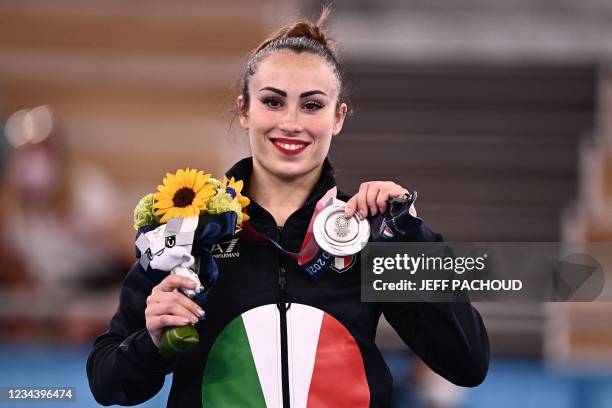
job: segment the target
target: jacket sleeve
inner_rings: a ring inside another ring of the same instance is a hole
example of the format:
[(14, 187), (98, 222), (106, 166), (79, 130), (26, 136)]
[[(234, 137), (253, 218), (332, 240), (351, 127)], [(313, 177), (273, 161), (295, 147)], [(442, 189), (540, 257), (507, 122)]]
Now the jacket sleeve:
[(172, 371), (173, 361), (162, 357), (146, 330), (144, 313), (147, 297), (152, 289), (152, 284), (146, 279), (140, 265), (136, 263), (127, 275), (121, 291), (119, 307), (110, 322), (108, 331), (97, 338), (87, 361), (87, 372), (90, 388), (97, 402), (103, 405), (134, 405), (148, 400), (162, 388), (166, 374)]
[[(456, 385), (470, 387), (476, 386), (483, 382), (488, 371), (489, 361), (489, 342), (487, 333), (481, 317), (475, 308), (467, 301), (461, 302), (381, 303), (382, 311), (386, 319), (407, 345), (434, 371)], [(419, 219), (413, 217), (414, 225), (406, 227), (406, 233), (400, 240), (407, 242), (424, 241), (443, 242), (442, 236), (433, 232)]]

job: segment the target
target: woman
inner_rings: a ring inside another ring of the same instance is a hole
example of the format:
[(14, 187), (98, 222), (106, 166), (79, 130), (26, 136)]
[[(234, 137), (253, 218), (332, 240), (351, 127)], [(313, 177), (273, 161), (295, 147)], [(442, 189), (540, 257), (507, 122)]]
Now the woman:
[[(333, 267), (315, 281), (299, 268), (295, 260), (271, 245), (261, 245), (240, 234), (231, 244), (213, 250), (221, 275), (208, 296), (205, 311), (174, 289), (193, 287), (188, 279), (171, 275), (152, 289), (137, 263), (124, 281), (119, 310), (110, 323), (109, 331), (98, 338), (88, 361), (88, 375), (92, 391), (99, 402), (109, 404), (134, 404), (147, 400), (159, 391), (167, 373), (174, 372), (168, 406), (258, 407), (265, 406), (385, 407), (390, 405), (392, 378), (374, 342), (377, 324), (382, 312), (401, 337), (433, 370), (458, 385), (475, 386), (482, 382), (488, 367), (488, 339), (480, 317), (469, 303), (389, 304), (361, 303), (360, 294), (359, 258)], [(326, 9), (317, 24), (302, 20), (284, 28), (262, 43), (252, 54), (245, 69), (237, 105), (240, 125), (247, 130), (253, 157), (238, 162), (226, 175), (246, 181), (245, 190), (252, 202), (247, 208), (252, 228), (292, 252), (299, 252), (318, 200), (335, 186), (333, 171), (326, 158), (332, 139), (340, 134), (348, 109), (340, 66), (330, 41), (320, 27), (328, 16)], [(364, 218), (386, 211), (387, 199), (403, 196), (408, 190), (392, 182), (364, 182), (354, 197), (338, 192), (338, 198), (347, 202), (346, 211), (348, 218), (358, 211)], [(200, 335), (200, 347), (169, 360), (157, 353), (161, 332), (166, 327), (194, 324)], [(412, 216), (413, 223), (401, 238), (406, 241), (438, 241), (442, 238)]]

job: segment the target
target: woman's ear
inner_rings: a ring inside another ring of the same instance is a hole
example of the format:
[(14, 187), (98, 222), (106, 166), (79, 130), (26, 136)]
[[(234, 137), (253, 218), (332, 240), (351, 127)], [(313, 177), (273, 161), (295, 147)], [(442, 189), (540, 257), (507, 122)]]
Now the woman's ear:
[(245, 129), (249, 129), (248, 118), (248, 107), (246, 101), (246, 99), (244, 95), (240, 95), (237, 97), (236, 104), (237, 110), (241, 126)]
[(345, 103), (341, 103), (337, 110), (335, 114), (333, 130), (332, 135), (335, 136), (340, 133), (342, 129), (344, 121), (346, 117), (348, 110), (347, 104)]

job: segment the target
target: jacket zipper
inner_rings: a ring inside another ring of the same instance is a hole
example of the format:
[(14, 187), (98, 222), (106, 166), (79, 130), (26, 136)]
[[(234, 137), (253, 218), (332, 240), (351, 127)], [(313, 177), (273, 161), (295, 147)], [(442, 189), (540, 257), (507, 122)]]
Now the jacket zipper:
[[(290, 403), (288, 361), (288, 344), (287, 321), (287, 312), (291, 304), (286, 302), (286, 286), (287, 282), (286, 277), (286, 271), (283, 266), (279, 266), (278, 277), (279, 293), (280, 291), (279, 301), (277, 305), (280, 315), (281, 352), (281, 364), (282, 386), (283, 408), (290, 408)], [(280, 242), (280, 230), (277, 231), (277, 242)]]

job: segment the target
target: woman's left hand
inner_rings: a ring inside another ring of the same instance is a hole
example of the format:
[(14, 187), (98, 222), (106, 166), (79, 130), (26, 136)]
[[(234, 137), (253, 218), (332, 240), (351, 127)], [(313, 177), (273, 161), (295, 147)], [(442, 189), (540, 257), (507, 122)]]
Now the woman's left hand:
[[(358, 193), (353, 196), (346, 204), (345, 217), (350, 218), (357, 212), (364, 218), (385, 212), (387, 208), (387, 199), (392, 198), (400, 197), (409, 192), (405, 188), (391, 181), (370, 181), (361, 184)], [(416, 211), (413, 204), (410, 209), (410, 213), (416, 217)]]

